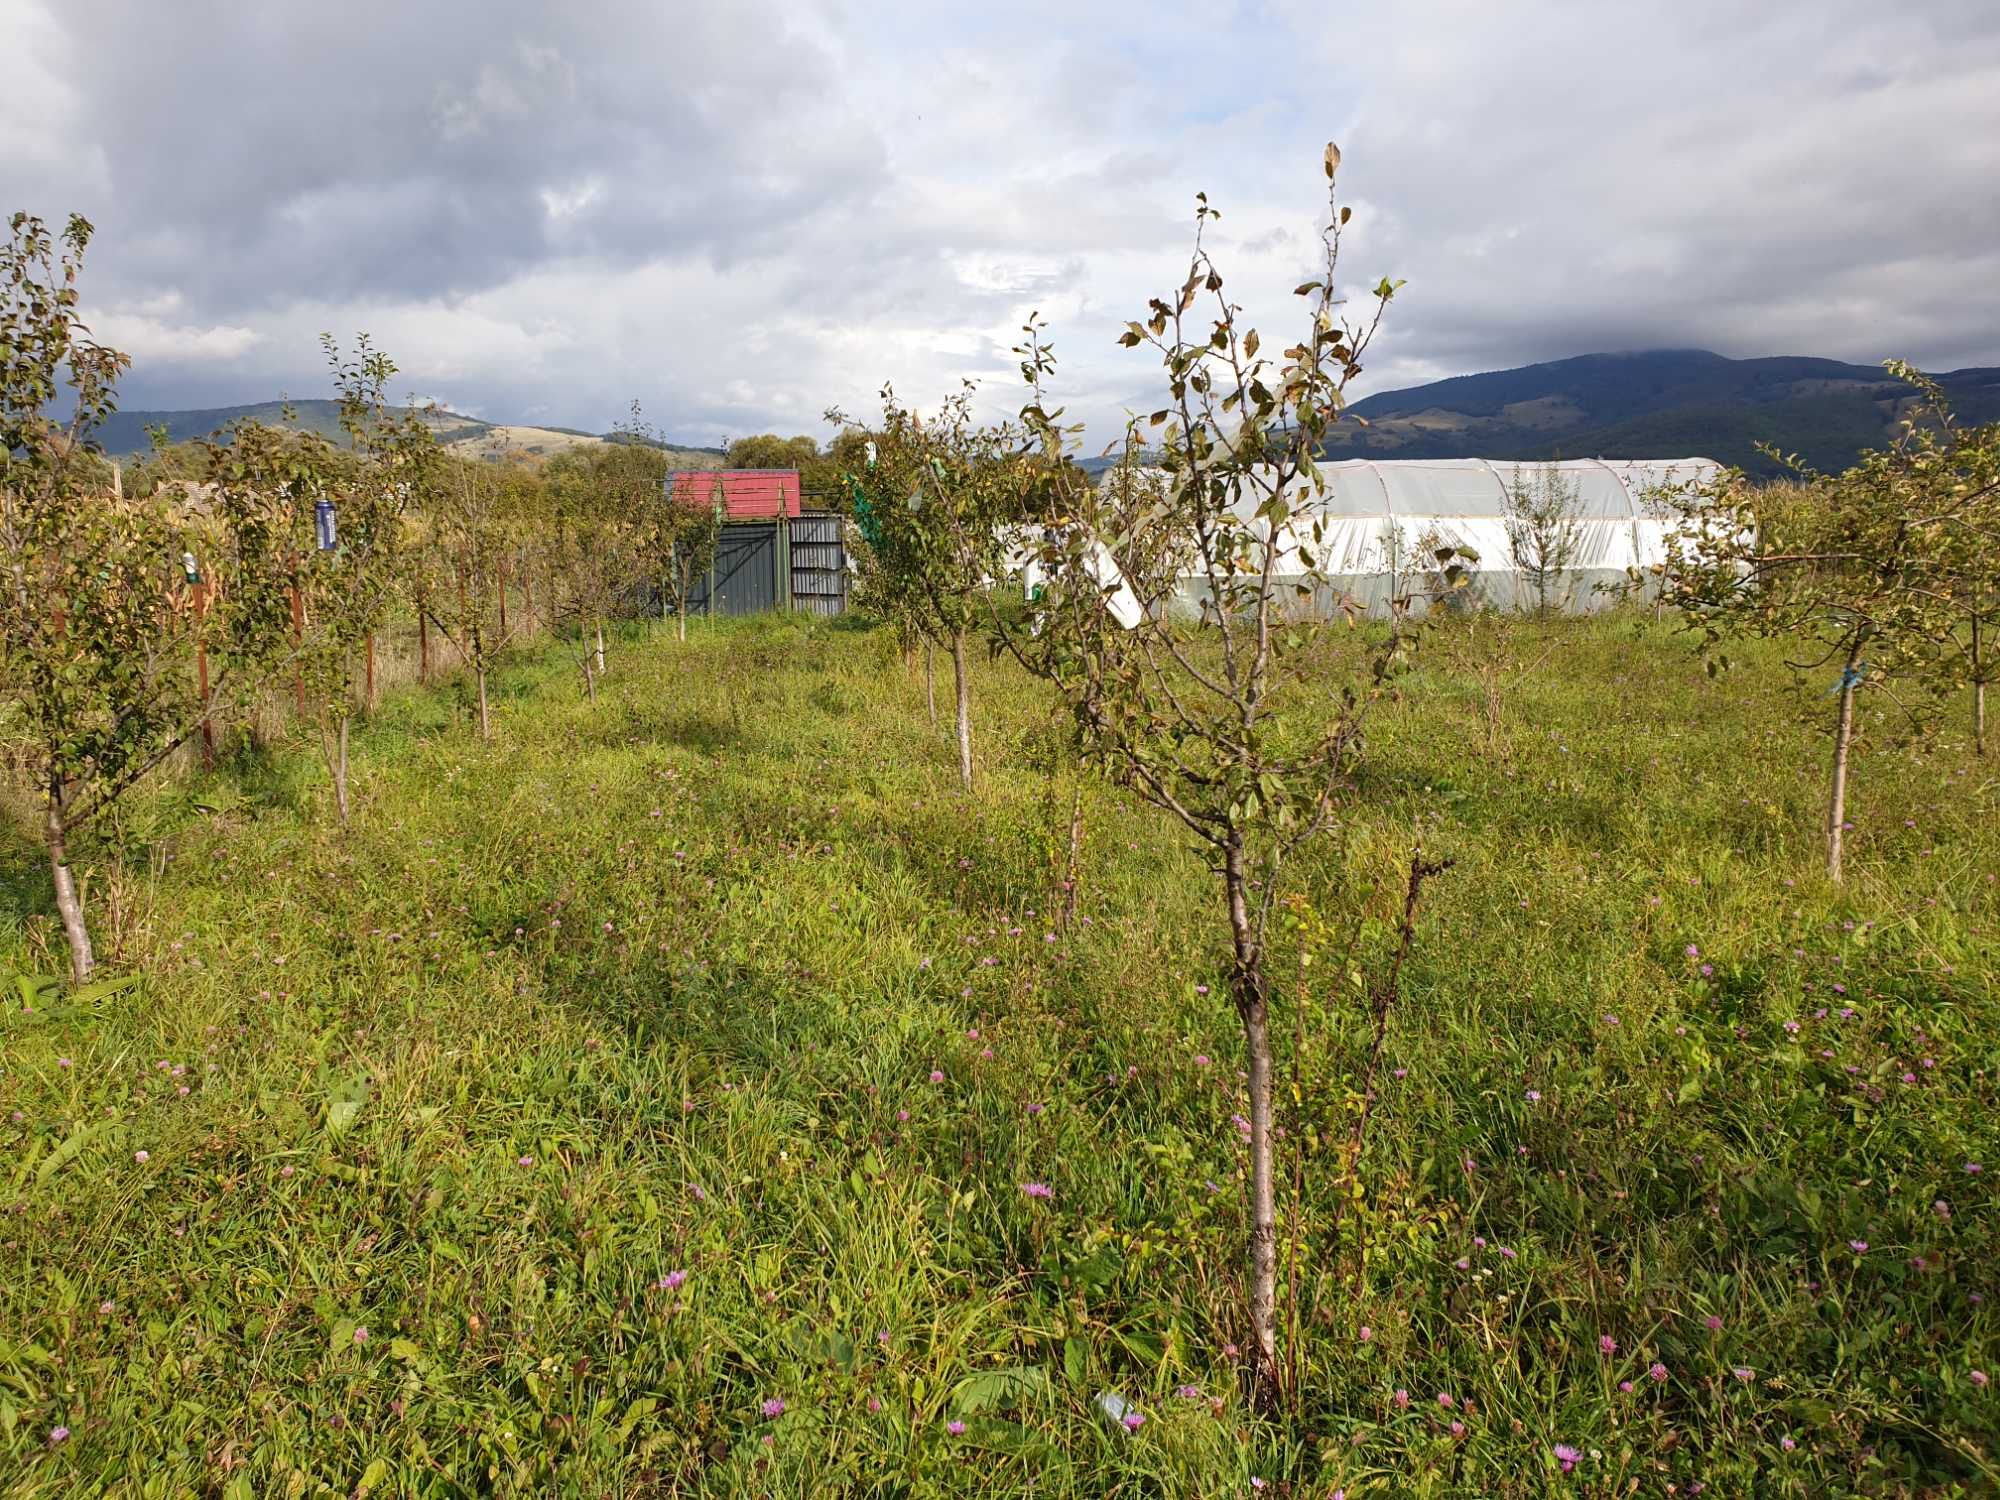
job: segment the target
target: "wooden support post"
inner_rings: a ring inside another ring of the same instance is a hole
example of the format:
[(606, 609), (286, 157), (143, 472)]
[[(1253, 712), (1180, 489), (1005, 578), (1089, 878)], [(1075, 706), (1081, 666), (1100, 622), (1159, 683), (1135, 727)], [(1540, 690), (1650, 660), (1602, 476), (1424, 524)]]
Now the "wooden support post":
[(777, 597), (780, 610), (789, 613), (793, 607), (789, 520), (789, 515), (781, 502), (778, 524), (777, 545)]

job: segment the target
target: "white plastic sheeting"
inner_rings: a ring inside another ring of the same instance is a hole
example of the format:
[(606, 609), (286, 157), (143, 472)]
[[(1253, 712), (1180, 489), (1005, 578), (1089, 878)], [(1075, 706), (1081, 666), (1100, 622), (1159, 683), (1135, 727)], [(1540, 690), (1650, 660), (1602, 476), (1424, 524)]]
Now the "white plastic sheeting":
[[(1506, 522), (1508, 493), (1517, 478), (1533, 487), (1551, 470), (1573, 497), (1577, 542), (1571, 565), (1550, 583), (1550, 600), (1573, 612), (1605, 607), (1627, 587), (1633, 569), (1645, 581), (1648, 569), (1666, 560), (1666, 542), (1677, 522), (1668, 494), (1689, 493), (1719, 476), (1721, 467), (1710, 459), (1493, 461), (1474, 459), (1404, 461), (1350, 460), (1321, 466), (1324, 492), (1316, 496), (1308, 483), (1293, 485), (1286, 550), (1299, 560), (1282, 568), (1287, 592), (1307, 574), (1303, 554), (1314, 547), (1313, 524), (1318, 520), (1321, 582), (1307, 610), (1324, 616), (1349, 607), (1365, 613), (1385, 613), (1392, 598), (1424, 590), (1426, 570), (1436, 568), (1423, 548), (1438, 545), (1470, 548), (1479, 558), (1470, 587), (1452, 596), (1460, 604), (1503, 609), (1531, 608), (1537, 601), (1532, 579), (1515, 567)], [(1182, 579), (1180, 606), (1196, 609), (1207, 591), (1203, 579), (1191, 575)]]

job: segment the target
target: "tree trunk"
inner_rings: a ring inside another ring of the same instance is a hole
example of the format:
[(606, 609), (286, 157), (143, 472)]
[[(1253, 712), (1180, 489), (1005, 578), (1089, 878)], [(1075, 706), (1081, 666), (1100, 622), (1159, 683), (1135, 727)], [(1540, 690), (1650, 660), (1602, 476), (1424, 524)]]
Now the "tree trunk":
[(1843, 880), (1843, 857), (1846, 785), (1853, 725), (1854, 698), (1858, 685), (1855, 679), (1861, 645), (1858, 641), (1847, 654), (1839, 689), (1839, 702), (1832, 770), (1827, 829), (1827, 875), (1836, 885)]
[(46, 839), (58, 909), (69, 945), (72, 977), (78, 983), (87, 982), (95, 966), (95, 959), (75, 881), (67, 862), (65, 822), (59, 787), (51, 790), (45, 820)]
[(349, 716), (344, 713), (339, 716), (336, 728), (330, 729), (322, 720), (322, 745), (335, 795), (337, 818), (341, 827), (345, 828), (349, 821), (348, 768)]
[(420, 650), (419, 677), (420, 683), (427, 683), (430, 675), (430, 650), (428, 624), (428, 617), (423, 599), (420, 593), (417, 603), (419, 619), (419, 638)]
[(969, 793), (973, 783), (973, 759), (970, 688), (965, 651), (965, 632), (961, 628), (953, 637), (952, 650), (956, 695), (956, 716), (960, 774), (962, 786)]
[(1261, 951), (1250, 919), (1246, 869), (1239, 835), (1225, 851), (1224, 874), (1233, 937), (1232, 994), (1244, 1028), (1248, 1066), (1251, 1172), (1250, 1290), (1250, 1365), (1248, 1379), (1253, 1407), (1268, 1414), (1277, 1405), (1275, 1168), (1273, 1147), (1272, 1066), (1268, 997)]
[(595, 667), (597, 674), (601, 676), (605, 669), (605, 656), (603, 626), (600, 619), (596, 625), (595, 656)]
[(532, 629), (534, 624), (534, 607), (532, 595), (532, 569), (531, 561), (522, 568), (522, 584), (524, 596), (523, 614), (528, 623), (527, 628)]
[(924, 666), (926, 692), (931, 726), (934, 731), (937, 724), (937, 711), (935, 695), (935, 681), (932, 643), (926, 638), (924, 645)]
[(590, 655), (586, 652), (583, 667), (583, 673), (588, 701), (593, 707), (596, 702), (596, 680)]
[(349, 737), (350, 717), (344, 712), (341, 717), (339, 727), (337, 760), (338, 772), (336, 782), (337, 802), (341, 821), (344, 826), (349, 818)]
[(677, 607), (677, 639), (682, 643), (686, 642), (687, 613), (685, 591), (683, 591), (679, 599)]
[(1983, 757), (1986, 752), (1985, 719), (1985, 670), (1982, 658), (1982, 641), (1981, 620), (1975, 608), (1971, 623), (1972, 726), (1976, 753)]
[(507, 571), (504, 561), (498, 567), (498, 587), (497, 591), (498, 607), (498, 628), (503, 639), (507, 633)]
[(487, 672), (483, 658), (476, 664), (480, 736), (483, 742), (490, 742), (490, 717), (487, 686)]
[(376, 644), (373, 630), (366, 634), (365, 646), (364, 705), (371, 714), (378, 705), (376, 671)]

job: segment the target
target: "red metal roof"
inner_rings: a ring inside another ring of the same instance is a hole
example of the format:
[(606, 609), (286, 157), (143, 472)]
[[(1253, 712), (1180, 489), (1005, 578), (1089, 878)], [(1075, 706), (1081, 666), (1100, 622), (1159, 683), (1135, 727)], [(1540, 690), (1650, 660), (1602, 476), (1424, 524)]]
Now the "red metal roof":
[(697, 503), (712, 500), (718, 479), (722, 487), (726, 520), (774, 519), (782, 512), (796, 519), (802, 512), (800, 475), (797, 469), (748, 469), (711, 471), (675, 470), (670, 476), (672, 498), (681, 503)]

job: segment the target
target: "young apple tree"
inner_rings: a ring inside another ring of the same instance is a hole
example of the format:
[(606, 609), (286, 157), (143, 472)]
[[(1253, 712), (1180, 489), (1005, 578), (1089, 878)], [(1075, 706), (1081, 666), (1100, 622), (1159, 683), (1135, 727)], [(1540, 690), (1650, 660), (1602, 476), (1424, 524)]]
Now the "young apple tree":
[(688, 472), (665, 474), (660, 491), (642, 513), (639, 546), (649, 566), (657, 571), (663, 610), (676, 617), (677, 640), (685, 643), (688, 607), (696, 589), (713, 565), (720, 540), (724, 504), (722, 476)]
[(439, 453), (430, 428), (415, 410), (392, 411), (385, 390), (397, 367), (362, 334), (352, 355), (344, 355), (330, 334), (321, 339), (336, 384), (340, 424), (351, 447), (344, 455), (319, 442), (309, 446), (317, 465), (309, 483), (295, 488), (290, 520), (302, 593), (300, 667), (309, 703), (315, 704), (322, 752), (334, 787), (337, 816), (343, 827), (349, 820), (349, 732), (365, 655), (391, 604), (404, 565), (405, 513), (431, 494)]
[(877, 436), (876, 487), (885, 497), (870, 517), (876, 543), (871, 549), (882, 593), (907, 612), (921, 638), (947, 645), (953, 662), (959, 771), (962, 788), (972, 788), (974, 768), (968, 641), (986, 612), (985, 594), (1004, 567), (1002, 527), (1017, 517), (1009, 474), (1015, 464), (1006, 432), (975, 424), (969, 383), (928, 421), (900, 404), (891, 388), (882, 389), (883, 417)]
[(542, 544), (548, 561), (548, 615), (555, 634), (567, 645), (579, 669), (586, 695), (595, 703), (597, 682), (604, 669), (603, 624), (641, 574), (644, 564), (639, 554), (644, 502), (654, 491), (644, 486), (636, 495), (619, 481), (631, 458), (646, 456), (642, 448), (627, 454), (614, 447), (607, 455), (564, 455), (547, 465)]
[[(1327, 632), (1310, 617), (1329, 592), (1314, 499), (1323, 490), (1317, 460), (1397, 284), (1383, 279), (1364, 318), (1344, 321), (1335, 277), (1342, 229), (1351, 215), (1333, 197), (1338, 150), (1325, 152), (1329, 212), (1320, 274), (1296, 290), (1311, 303), (1301, 338), (1274, 358), (1228, 296), (1202, 235), (1217, 213), (1200, 197), (1188, 275), (1120, 339), (1156, 351), (1164, 368), (1167, 403), (1150, 417), (1161, 451), (1131, 482), (1089, 486), (1062, 462), (1067, 431), (1041, 397), (1054, 361), (1038, 318), (1027, 324), (1022, 369), (1035, 394), (1022, 414), (1034, 448), (1025, 456), (1032, 507), (1047, 523), (1032, 560), (1044, 580), (1024, 634), (999, 622), (1003, 645), (1059, 691), (1072, 713), (1083, 752), (1116, 782), (1178, 820), (1215, 871), (1230, 950), (1229, 986), (1247, 1050), (1250, 1136), (1248, 1383), (1260, 1408), (1279, 1400), (1270, 919), (1288, 859), (1333, 825), (1343, 774), (1358, 752), (1365, 714), (1416, 643), (1410, 628), (1397, 629), (1371, 663), (1330, 669), (1346, 676), (1329, 695)], [(1459, 585), (1468, 557), (1449, 547), (1437, 561)], [(1435, 868), (1417, 858), (1410, 897)]]
[(1538, 614), (1549, 613), (1551, 592), (1574, 565), (1582, 544), (1579, 486), (1551, 464), (1536, 467), (1531, 478), (1517, 466), (1509, 482), (1505, 502), (1505, 527), (1511, 559), (1517, 572), (1535, 592)]
[(488, 680), (496, 660), (520, 628), (519, 617), (505, 628), (498, 623), (500, 590), (510, 548), (508, 476), (494, 465), (452, 459), (441, 466), (430, 503), (420, 521), (420, 540), (405, 579), (424, 618), (456, 649), (475, 678), (479, 732), (483, 742), (492, 739)]
[[(205, 520), (164, 494), (124, 499), (93, 488), (87, 433), (115, 409), (115, 384), (128, 359), (96, 342), (79, 316), (77, 280), (93, 228), (75, 215), (57, 240), (40, 219), (16, 213), (0, 246), (0, 622), (0, 681), (19, 712), (42, 805), (43, 832), (73, 977), (85, 981), (97, 963), (69, 853), (74, 836), (187, 740), (226, 686), (247, 680), (276, 637), (284, 605), (276, 581), (279, 534), (264, 506), (239, 507), (224, 495)], [(205, 578), (226, 583), (220, 608), (193, 609), (195, 582)], [(203, 694), (192, 664), (196, 650), (205, 648), (218, 670)], [(55, 415), (61, 384), (72, 392), (68, 417)]]
[[(1682, 498), (1665, 571), (1667, 595), (1712, 650), (1728, 638), (1754, 636), (1796, 639), (1809, 654), (1789, 664), (1800, 677), (1835, 663), (1839, 674), (1823, 696), (1834, 700), (1825, 846), (1827, 876), (1842, 881), (1849, 767), (1857, 736), (1857, 699), (1864, 690), (1889, 696), (1913, 726), (1921, 728), (1935, 715), (1938, 691), (1961, 684), (1985, 643), (1962, 643), (1960, 630), (1990, 607), (1991, 561), (2000, 542), (2000, 468), (1996, 468), (1993, 431), (1954, 424), (1936, 386), (1907, 364), (1891, 361), (1889, 372), (1917, 387), (1918, 401), (1890, 444), (1838, 475), (1816, 474), (1791, 461), (1809, 487), (1802, 502), (1785, 505), (1782, 530), (1766, 529), (1759, 494), (1735, 474)], [(1709, 661), (1712, 673), (1729, 663), (1718, 651)]]

